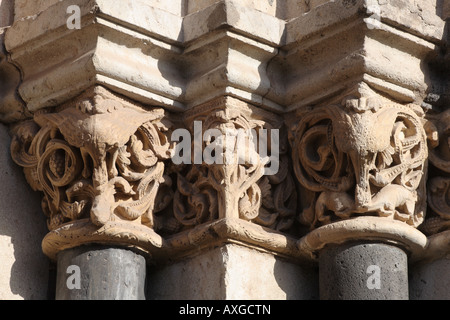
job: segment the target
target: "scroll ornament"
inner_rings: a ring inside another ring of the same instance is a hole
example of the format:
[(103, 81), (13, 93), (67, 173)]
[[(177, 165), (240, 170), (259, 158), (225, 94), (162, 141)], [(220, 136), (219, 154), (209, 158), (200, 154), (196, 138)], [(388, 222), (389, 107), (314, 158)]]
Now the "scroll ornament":
[(298, 116), (298, 121), (292, 127), (290, 139), (293, 150), (294, 169), (299, 182), (312, 195), (302, 214), (301, 221), (312, 228), (360, 215), (384, 217), (401, 221), (416, 228), (423, 222), (426, 206), (425, 181), (428, 154), (426, 133), (423, 128), (423, 110), (414, 105), (407, 106), (391, 104), (376, 108), (369, 105), (366, 99), (348, 99), (341, 105), (332, 105), (302, 110)]
[(11, 149), (12, 159), (24, 169), (27, 180), (33, 189), (43, 192), (42, 208), (47, 216), (49, 229), (54, 230), (69, 222), (90, 218), (91, 223), (100, 227), (111, 221), (132, 222), (152, 228), (155, 202), (159, 187), (166, 182), (164, 161), (170, 158), (170, 144), (166, 136), (171, 124), (165, 120), (164, 110), (158, 109), (148, 110), (117, 98), (101, 87), (95, 89), (93, 97), (87, 95), (77, 102), (64, 106), (53, 112), (39, 112), (35, 114), (34, 119), (21, 123), (14, 128)]
[[(242, 110), (230, 108), (220, 108), (206, 114), (196, 116), (195, 120), (202, 120), (204, 131), (213, 129), (225, 136), (231, 132), (236, 132), (241, 129), (245, 132), (252, 130), (257, 133), (256, 141), (249, 135), (240, 147), (245, 146), (244, 153), (238, 153), (235, 144), (227, 145), (225, 140), (220, 141), (212, 139), (204, 142), (204, 149), (210, 147), (214, 144), (219, 145), (225, 154), (231, 155), (230, 159), (225, 157), (223, 163), (201, 164), (195, 164), (177, 171), (177, 188), (174, 198), (174, 214), (182, 229), (190, 228), (200, 224), (209, 222), (222, 218), (237, 218), (256, 223), (260, 225), (281, 231), (288, 231), (295, 222), (297, 196), (293, 179), (290, 174), (290, 165), (286, 149), (287, 139), (281, 138), (280, 154), (280, 166), (276, 175), (264, 176), (264, 169), (268, 161), (259, 155), (255, 142), (262, 138), (258, 135), (262, 129), (277, 129), (266, 121), (248, 116)], [(269, 140), (268, 155), (272, 147)], [(245, 153), (245, 158), (239, 159)]]
[(428, 204), (431, 212), (420, 229), (426, 234), (431, 235), (450, 229), (450, 140), (450, 110), (447, 110), (439, 113), (434, 113), (427, 116), (428, 121), (426, 126), (429, 138), (429, 157), (430, 163), (434, 168), (436, 173), (429, 179), (427, 188), (428, 194)]

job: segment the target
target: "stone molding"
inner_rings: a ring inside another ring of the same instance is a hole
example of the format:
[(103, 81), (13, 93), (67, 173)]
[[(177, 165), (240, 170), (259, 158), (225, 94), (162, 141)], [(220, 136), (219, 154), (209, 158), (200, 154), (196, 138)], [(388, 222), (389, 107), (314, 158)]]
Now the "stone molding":
[(428, 244), (427, 237), (419, 231), (401, 222), (378, 217), (358, 217), (351, 219), (337, 222), (323, 226), (311, 232), (298, 241), (298, 246), (301, 252), (307, 253), (313, 259), (317, 259), (321, 249), (328, 245), (338, 244), (342, 244), (346, 242), (359, 241), (385, 243), (397, 246), (406, 251), (412, 259), (421, 259), (424, 254)]
[[(426, 96), (421, 62), (442, 44), (445, 27), (444, 21), (433, 12), (437, 9), (425, 1), (417, 8), (405, 0), (401, 10), (388, 3), (379, 4), (381, 22), (375, 25), (367, 18), (372, 17), (366, 0), (310, 1), (308, 8), (299, 5), (289, 9), (294, 16), (286, 20), (281, 9), (274, 17), (270, 10), (261, 11), (248, 3), (228, 0), (214, 3), (206, 1), (196, 5), (186, 16), (177, 10), (170, 10), (159, 1), (122, 1), (113, 4), (105, 0), (66, 0), (35, 8), (39, 15), (19, 14), (6, 34), (5, 45), (12, 62), (20, 68), (23, 76), (18, 92), (31, 112), (61, 104), (96, 84), (105, 86), (136, 101), (150, 105), (158, 105), (174, 111), (182, 111), (224, 95), (229, 95), (279, 113), (310, 105), (361, 81), (403, 103), (419, 102)], [(66, 9), (69, 3), (81, 7), (82, 25), (81, 30), (68, 30)], [(4, 110), (6, 119), (14, 120), (13, 111)], [(274, 0), (273, 7), (280, 8), (284, 4)], [(129, 17), (130, 8), (139, 13)]]
[(129, 248), (139, 251), (148, 258), (154, 257), (158, 257), (157, 249), (163, 248), (163, 241), (162, 237), (149, 228), (138, 224), (116, 221), (110, 221), (99, 227), (95, 225), (88, 219), (83, 219), (67, 223), (49, 232), (44, 238), (42, 242), (42, 250), (52, 261), (56, 261), (59, 252), (85, 245), (100, 244)]

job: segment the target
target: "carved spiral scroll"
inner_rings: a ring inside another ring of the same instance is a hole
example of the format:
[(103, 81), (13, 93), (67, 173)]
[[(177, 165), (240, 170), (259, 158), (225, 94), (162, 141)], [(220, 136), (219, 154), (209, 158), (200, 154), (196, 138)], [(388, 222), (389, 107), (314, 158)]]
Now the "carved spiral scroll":
[[(271, 119), (266, 115), (262, 116), (257, 112), (251, 113), (246, 111), (247, 105), (240, 105), (238, 109), (232, 105), (218, 107), (205, 113), (196, 114), (194, 119), (202, 123), (203, 135), (208, 129), (220, 133), (221, 137), (237, 137), (239, 132), (244, 133), (243, 140), (236, 140), (231, 143), (226, 139), (204, 139), (203, 144), (203, 150), (215, 144), (223, 150), (224, 158), (222, 162), (195, 164), (177, 171), (177, 188), (174, 198), (173, 210), (175, 218), (180, 224), (180, 228), (189, 228), (221, 218), (230, 218), (248, 221), (281, 231), (289, 231), (296, 220), (297, 193), (290, 171), (290, 164), (287, 155), (287, 143), (286, 130), (281, 130), (271, 122), (277, 118), (274, 114)], [(279, 170), (275, 174), (264, 176), (266, 166), (270, 164), (266, 156), (270, 156), (274, 147), (279, 149)], [(267, 142), (267, 155), (262, 156), (255, 147), (261, 139)], [(276, 145), (272, 145), (271, 129), (280, 131), (280, 138)], [(267, 137), (263, 137), (261, 133), (268, 131)], [(188, 123), (192, 133), (194, 125)], [(281, 119), (278, 126), (282, 126)]]
[(335, 142), (335, 137), (332, 133), (332, 120), (326, 111), (322, 109), (317, 112), (311, 112), (304, 115), (301, 122), (295, 132), (295, 139), (293, 143), (293, 159), (298, 159), (294, 164), (294, 169), (300, 183), (307, 189), (315, 192), (319, 192), (327, 190), (338, 192), (342, 192), (346, 191), (353, 186), (354, 182), (353, 174), (348, 167), (348, 156), (337, 148)]
[(23, 167), (28, 181), (33, 188), (44, 192), (42, 207), (48, 218), (49, 229), (54, 230), (66, 223), (90, 217), (92, 223), (100, 227), (109, 221), (119, 220), (143, 224), (150, 228), (154, 227), (153, 212), (162, 208), (161, 204), (155, 204), (160, 186), (168, 181), (165, 175), (165, 160), (169, 159), (171, 146), (166, 135), (171, 124), (167, 121), (161, 121), (164, 116), (163, 109), (145, 110), (118, 98), (111, 99), (111, 94), (103, 88), (95, 88), (93, 96), (81, 97), (81, 102), (63, 108), (58, 112), (41, 112), (35, 115), (34, 121), (26, 121), (15, 128), (11, 151), (12, 156), (16, 163)]
[(429, 159), (432, 164), (437, 168), (445, 172), (450, 173), (450, 109), (449, 109), (441, 113), (429, 116), (429, 125), (433, 127), (429, 129), (431, 130), (430, 135), (434, 132), (437, 136), (436, 141), (433, 141), (434, 145), (430, 149)]
[(420, 229), (427, 235), (432, 235), (450, 229), (450, 179), (449, 175), (450, 171), (450, 111), (448, 108), (446, 111), (428, 115), (426, 125), (429, 141), (430, 150), (429, 159), (432, 166), (434, 166), (433, 173), (428, 182), (427, 190), (428, 194), (428, 204), (431, 212)]

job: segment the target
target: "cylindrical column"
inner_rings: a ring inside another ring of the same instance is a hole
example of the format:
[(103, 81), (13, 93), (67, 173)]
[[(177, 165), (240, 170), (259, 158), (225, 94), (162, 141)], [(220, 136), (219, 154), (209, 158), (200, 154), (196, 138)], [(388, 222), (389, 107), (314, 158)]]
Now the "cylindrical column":
[(323, 300), (408, 300), (409, 296), (408, 291), (408, 262), (406, 253), (401, 249), (395, 246), (381, 243), (359, 242), (350, 242), (340, 245), (329, 245), (322, 250), (319, 255), (319, 266), (320, 298)]
[(450, 249), (450, 230), (446, 230), (429, 236), (427, 248), (418, 260), (412, 262), (410, 268), (410, 300), (450, 300), (450, 279), (448, 275), (450, 272)]
[(57, 277), (56, 300), (145, 300), (146, 270), (146, 261), (143, 256), (129, 249), (89, 245), (63, 251), (58, 254), (57, 261)]
[(450, 300), (450, 280), (448, 276), (450, 272), (450, 254), (446, 256), (432, 261), (426, 261), (413, 266), (411, 271), (410, 294), (411, 300)]

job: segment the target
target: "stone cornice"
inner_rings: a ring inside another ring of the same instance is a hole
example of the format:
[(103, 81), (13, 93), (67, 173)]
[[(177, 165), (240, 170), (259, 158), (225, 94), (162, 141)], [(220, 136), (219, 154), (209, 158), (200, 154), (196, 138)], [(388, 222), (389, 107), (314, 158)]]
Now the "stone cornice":
[[(359, 0), (352, 2), (344, 0), (327, 2), (319, 6), (307, 8), (292, 19), (286, 19), (280, 3), (276, 3), (277, 12), (234, 1), (221, 1), (210, 5), (206, 2), (193, 6), (170, 10), (158, 2), (125, 0), (113, 4), (105, 0), (72, 0), (69, 5), (79, 5), (82, 13), (82, 30), (68, 30), (66, 26), (68, 1), (60, 1), (48, 7), (36, 8), (37, 14), (18, 18), (8, 30), (5, 43), (12, 60), (22, 71), (24, 77), (18, 91), (31, 112), (61, 103), (95, 84), (101, 84), (142, 103), (162, 106), (177, 112), (225, 94), (233, 96), (278, 113), (313, 104), (326, 97), (363, 81), (402, 102), (423, 100), (424, 88), (419, 80), (425, 75), (419, 63), (443, 41), (444, 21), (436, 15), (432, 15), (433, 6), (424, 2), (422, 10), (406, 6), (400, 14), (391, 4), (380, 4), (380, 24), (375, 28), (368, 28), (371, 24), (366, 1)], [(387, 63), (379, 65), (374, 62), (382, 59)], [(383, 52), (385, 58), (376, 56), (376, 52)], [(308, 69), (315, 69), (313, 79)], [(400, 68), (398, 63), (405, 63), (405, 68)], [(133, 16), (127, 15), (132, 6)], [(349, 32), (353, 33), (351, 37), (344, 36)]]

